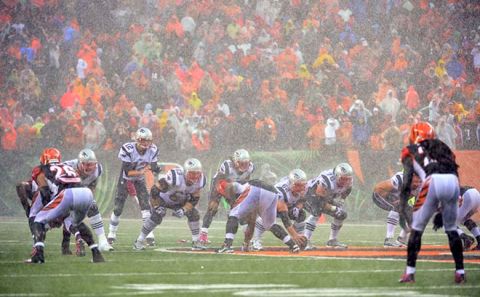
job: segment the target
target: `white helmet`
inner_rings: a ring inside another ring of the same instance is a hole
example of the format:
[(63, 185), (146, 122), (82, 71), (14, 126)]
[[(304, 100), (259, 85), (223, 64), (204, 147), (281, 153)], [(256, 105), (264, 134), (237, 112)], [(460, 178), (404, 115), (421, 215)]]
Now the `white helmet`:
[(85, 174), (90, 174), (94, 172), (97, 166), (97, 159), (95, 154), (93, 150), (86, 148), (79, 152), (78, 159), (79, 163), (79, 169)]
[(185, 175), (187, 182), (192, 183), (192, 184), (199, 181), (202, 176), (202, 166), (201, 162), (197, 159), (193, 158), (190, 158), (185, 161), (184, 166)]
[(306, 173), (302, 170), (297, 168), (298, 169), (293, 169), (288, 175), (290, 186), (292, 193), (297, 194), (302, 194), (304, 193), (306, 189), (307, 177)]
[(233, 161), (236, 169), (237, 169), (242, 172), (243, 172), (247, 171), (250, 165), (250, 156), (247, 150), (243, 149), (239, 149), (234, 152), (233, 157)]
[(353, 170), (351, 166), (347, 163), (339, 163), (334, 169), (334, 174), (336, 178), (337, 185), (341, 187), (351, 185), (351, 184), (353, 180)]
[(137, 146), (141, 149), (144, 150), (148, 149), (151, 145), (153, 140), (152, 132), (147, 128), (142, 127), (137, 130), (135, 136), (135, 141), (137, 142)]

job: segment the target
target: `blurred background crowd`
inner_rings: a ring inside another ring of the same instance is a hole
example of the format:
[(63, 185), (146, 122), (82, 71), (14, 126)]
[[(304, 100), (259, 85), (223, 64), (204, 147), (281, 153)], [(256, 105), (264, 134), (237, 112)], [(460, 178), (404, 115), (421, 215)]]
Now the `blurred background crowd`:
[(121, 144), (130, 140), (140, 125), (151, 129), (162, 156), (178, 153), (201, 153), (223, 149), (229, 151), (241, 147), (251, 150), (284, 150), (289, 149), (334, 150), (340, 147), (367, 150), (390, 150), (398, 152), (405, 143), (409, 126), (415, 121), (426, 120), (433, 124), (439, 137), (453, 149), (479, 149), (480, 139), (480, 1), (374, 0), (142, 0), (67, 1), (51, 0), (2, 0), (0, 4), (0, 89), (0, 153), (12, 156), (33, 151), (35, 155), (46, 145), (76, 152), (84, 147), (117, 153)]

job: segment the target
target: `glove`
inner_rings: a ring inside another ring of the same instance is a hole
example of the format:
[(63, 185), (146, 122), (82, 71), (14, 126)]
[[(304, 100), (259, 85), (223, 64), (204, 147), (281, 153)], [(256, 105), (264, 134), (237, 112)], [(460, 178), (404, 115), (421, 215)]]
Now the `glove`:
[(178, 218), (182, 218), (184, 216), (185, 212), (183, 208), (181, 208), (176, 210), (171, 214), (174, 216)]
[(347, 214), (342, 208), (337, 206), (335, 210), (334, 209), (335, 213), (334, 211), (334, 217), (339, 220), (343, 220), (346, 219), (347, 215)]
[(294, 220), (295, 220), (299, 217), (300, 211), (301, 210), (297, 207), (294, 207), (290, 209), (290, 218)]
[(433, 230), (436, 231), (439, 229), (441, 229), (443, 226), (443, 218), (441, 213), (439, 212), (437, 212), (434, 217), (433, 220)]

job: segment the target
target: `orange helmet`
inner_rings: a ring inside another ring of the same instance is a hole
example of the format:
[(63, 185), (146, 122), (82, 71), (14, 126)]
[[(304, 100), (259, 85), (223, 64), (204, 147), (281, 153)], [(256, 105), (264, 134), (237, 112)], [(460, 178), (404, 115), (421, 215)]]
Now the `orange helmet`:
[(433, 128), (432, 125), (427, 122), (419, 122), (417, 123), (412, 125), (410, 132), (409, 138), (410, 144), (416, 144), (422, 141), (427, 139), (431, 139), (435, 138), (435, 133)]
[(55, 148), (45, 148), (42, 153), (40, 157), (40, 163), (43, 165), (47, 165), (53, 163), (57, 163), (61, 162), (61, 154), (59, 150)]

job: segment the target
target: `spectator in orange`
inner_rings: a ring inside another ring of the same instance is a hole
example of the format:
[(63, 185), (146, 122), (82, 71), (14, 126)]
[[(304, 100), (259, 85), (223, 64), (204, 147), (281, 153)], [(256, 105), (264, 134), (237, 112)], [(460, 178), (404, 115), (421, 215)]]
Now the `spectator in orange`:
[(405, 105), (408, 111), (412, 112), (416, 111), (419, 107), (420, 103), (420, 99), (418, 94), (414, 86), (412, 85), (410, 85), (405, 95)]
[(199, 123), (197, 127), (192, 133), (192, 144), (194, 148), (198, 151), (206, 151), (210, 150), (211, 147), (210, 142), (210, 133), (205, 129), (205, 125), (201, 122), (202, 123)]
[(322, 121), (317, 121), (316, 123), (311, 126), (307, 132), (306, 137), (307, 135), (309, 149), (314, 150), (318, 150), (322, 148), (323, 139), (325, 138), (325, 123), (324, 125)]
[(2, 131), (0, 140), (1, 144), (2, 150), (7, 151), (13, 151), (17, 149), (17, 132), (15, 128), (11, 122), (7, 121), (2, 118), (0, 118), (0, 128)]

